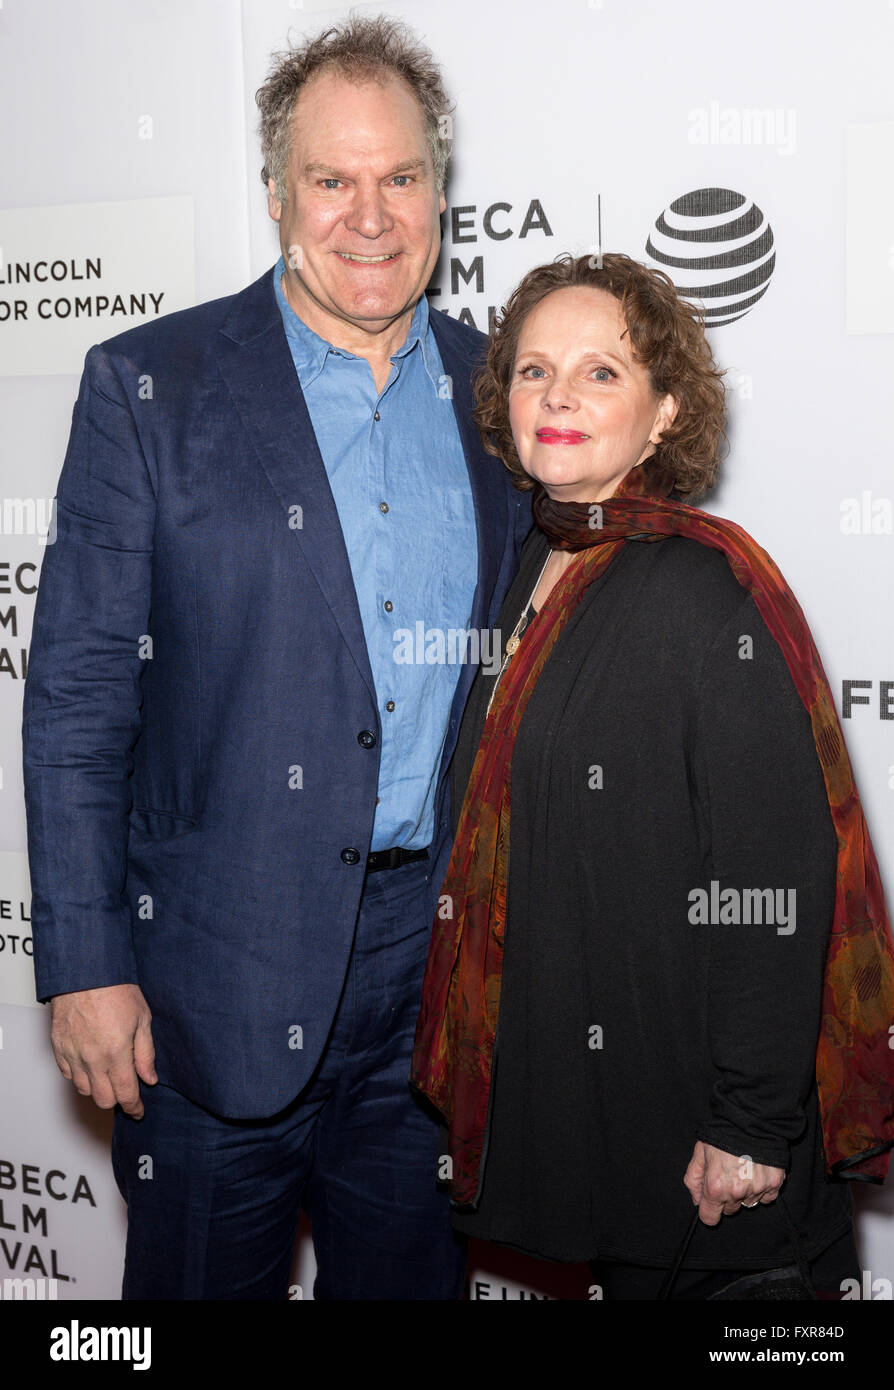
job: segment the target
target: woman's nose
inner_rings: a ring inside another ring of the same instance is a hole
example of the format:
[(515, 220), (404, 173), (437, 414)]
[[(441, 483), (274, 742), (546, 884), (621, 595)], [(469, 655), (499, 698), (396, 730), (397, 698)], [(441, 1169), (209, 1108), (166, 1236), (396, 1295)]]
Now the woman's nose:
[(576, 404), (576, 399), (569, 383), (561, 378), (555, 377), (548, 384), (542, 398), (542, 404), (549, 409), (573, 409)]

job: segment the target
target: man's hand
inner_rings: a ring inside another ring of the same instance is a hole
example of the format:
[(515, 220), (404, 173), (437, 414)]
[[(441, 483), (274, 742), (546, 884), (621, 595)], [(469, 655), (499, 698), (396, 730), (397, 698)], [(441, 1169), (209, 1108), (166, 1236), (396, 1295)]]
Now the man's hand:
[(154, 1067), (154, 1047), (150, 1030), (151, 1013), (140, 988), (134, 984), (121, 984), (53, 996), (51, 1000), (52, 1018), (51, 1040), (57, 1064), (64, 1077), (72, 1081), (79, 1094), (91, 1095), (99, 1108), (110, 1109), (117, 1103), (134, 1119), (142, 1118), (144, 1108), (140, 1095), (138, 1078), (149, 1084), (158, 1082)]
[(717, 1225), (722, 1215), (733, 1215), (744, 1205), (769, 1204), (775, 1200), (785, 1178), (785, 1171), (780, 1168), (752, 1163), (747, 1155), (735, 1155), (697, 1140), (683, 1180), (704, 1224), (711, 1226)]

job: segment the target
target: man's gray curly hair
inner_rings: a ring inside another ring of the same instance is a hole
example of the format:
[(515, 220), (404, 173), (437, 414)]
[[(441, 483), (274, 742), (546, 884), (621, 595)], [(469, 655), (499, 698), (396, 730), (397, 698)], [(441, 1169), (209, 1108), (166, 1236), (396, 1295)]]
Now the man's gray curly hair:
[(256, 91), (263, 162), (261, 177), (265, 185), (272, 176), (278, 201), (285, 202), (292, 113), (299, 94), (311, 77), (327, 67), (354, 81), (381, 81), (393, 75), (402, 78), (411, 88), (420, 104), (439, 191), (444, 187), (452, 142), (448, 135), (452, 128), (449, 112), (453, 110), (432, 54), (403, 22), (384, 16), (358, 18), (352, 14), (342, 25), (328, 29), (298, 46), (272, 55), (270, 71), (263, 86)]

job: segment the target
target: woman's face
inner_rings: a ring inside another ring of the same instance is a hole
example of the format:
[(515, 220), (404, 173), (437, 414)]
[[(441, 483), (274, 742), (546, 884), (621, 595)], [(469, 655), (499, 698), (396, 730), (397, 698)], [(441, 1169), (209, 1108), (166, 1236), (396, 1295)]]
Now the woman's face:
[(656, 396), (646, 368), (635, 362), (619, 302), (605, 290), (583, 286), (558, 289), (539, 302), (526, 318), (520, 332), (509, 396), (510, 424), (521, 465), (530, 476), (540, 481), (550, 496), (560, 501), (596, 502), (609, 498), (628, 471), (653, 453), (662, 430), (671, 423), (678, 407), (672, 395)]

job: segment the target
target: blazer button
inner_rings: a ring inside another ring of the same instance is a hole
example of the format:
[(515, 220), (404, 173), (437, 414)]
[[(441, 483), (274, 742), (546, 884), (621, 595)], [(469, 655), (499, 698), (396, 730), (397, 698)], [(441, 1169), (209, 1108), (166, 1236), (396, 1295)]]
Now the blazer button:
[(358, 743), (363, 747), (367, 749), (373, 748), (376, 743), (376, 736), (374, 732), (367, 730), (363, 730), (358, 734), (357, 739)]
[(341, 859), (345, 864), (350, 865), (358, 863), (361, 857), (359, 851), (354, 848), (349, 847), (342, 850), (340, 855)]

